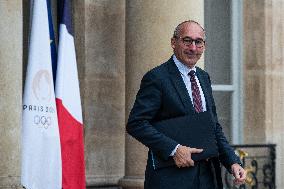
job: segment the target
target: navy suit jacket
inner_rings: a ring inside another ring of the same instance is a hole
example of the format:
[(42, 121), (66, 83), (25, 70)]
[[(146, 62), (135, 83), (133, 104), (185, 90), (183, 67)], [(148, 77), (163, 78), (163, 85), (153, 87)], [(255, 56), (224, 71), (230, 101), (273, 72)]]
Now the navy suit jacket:
[[(151, 150), (158, 152), (166, 161), (169, 158), (171, 153), (178, 143), (174, 140), (166, 136), (155, 129), (151, 123), (175, 117), (187, 115), (195, 112), (195, 111), (185, 85), (179, 71), (171, 57), (168, 61), (153, 69), (146, 73), (141, 81), (141, 85), (136, 97), (134, 105), (130, 113), (126, 129), (129, 134), (145, 145)], [(236, 155), (227, 140), (218, 121), (215, 104), (213, 98), (210, 78), (208, 73), (197, 67), (196, 69), (196, 73), (205, 96), (207, 110), (212, 114), (213, 120), (215, 123), (215, 135), (219, 153), (219, 158), (214, 160), (214, 166), (216, 170), (216, 178), (221, 189), (221, 174), (219, 160), (230, 172), (230, 168), (233, 163), (240, 163), (240, 159)], [(196, 172), (194, 167), (179, 169), (175, 167), (164, 168), (159, 170), (154, 170), (153, 163), (151, 157), (151, 153), (149, 153), (145, 175), (145, 188), (176, 188), (188, 188)]]

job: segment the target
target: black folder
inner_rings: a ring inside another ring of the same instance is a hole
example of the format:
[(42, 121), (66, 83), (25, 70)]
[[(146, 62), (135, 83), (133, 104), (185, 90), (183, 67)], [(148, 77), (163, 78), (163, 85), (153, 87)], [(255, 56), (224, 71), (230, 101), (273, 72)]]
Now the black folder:
[[(211, 114), (207, 111), (205, 112), (197, 113), (175, 118), (164, 120), (158, 122), (152, 123), (155, 128), (162, 133), (178, 142), (179, 144), (187, 146), (193, 148), (199, 148), (203, 149), (203, 152), (197, 154), (192, 154), (192, 159), (195, 161), (199, 161), (218, 156), (218, 149), (215, 137), (214, 127), (214, 123)], [(156, 169), (175, 165), (173, 158), (169, 157), (167, 160), (163, 159), (159, 156), (159, 152), (151, 151), (152, 159), (155, 170)]]

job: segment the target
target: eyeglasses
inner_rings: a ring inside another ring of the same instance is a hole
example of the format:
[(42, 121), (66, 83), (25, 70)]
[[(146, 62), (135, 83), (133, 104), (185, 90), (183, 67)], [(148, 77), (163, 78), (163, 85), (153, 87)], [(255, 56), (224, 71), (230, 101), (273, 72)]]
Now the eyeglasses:
[(183, 37), (185, 38), (179, 37), (179, 39), (181, 39), (184, 45), (188, 46), (193, 44), (194, 43), (196, 47), (200, 48), (204, 46), (205, 45), (205, 41), (204, 40), (199, 38), (200, 39), (195, 39), (195, 40), (189, 37)]

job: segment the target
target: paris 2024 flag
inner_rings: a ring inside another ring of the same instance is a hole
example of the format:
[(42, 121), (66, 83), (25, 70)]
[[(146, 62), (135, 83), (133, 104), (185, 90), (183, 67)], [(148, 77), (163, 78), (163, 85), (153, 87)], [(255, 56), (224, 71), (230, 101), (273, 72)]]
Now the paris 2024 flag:
[(23, 97), (22, 132), (22, 153), (21, 184), (27, 189), (61, 189), (62, 185), (61, 154), (59, 132), (55, 98), (52, 72), (51, 55), (48, 17), (47, 4), (47, 0), (34, 0), (32, 5), (31, 30), (29, 42), (29, 46), (28, 63)]
[(71, 17), (70, 0), (62, 0), (60, 10), (61, 10), (60, 21), (59, 39), (58, 56), (57, 69), (55, 90), (56, 96), (56, 101), (60, 134), (62, 161), (62, 185), (63, 189), (85, 189), (85, 171), (84, 154), (83, 131), (82, 113), (81, 106), (79, 85), (76, 60), (74, 41)]

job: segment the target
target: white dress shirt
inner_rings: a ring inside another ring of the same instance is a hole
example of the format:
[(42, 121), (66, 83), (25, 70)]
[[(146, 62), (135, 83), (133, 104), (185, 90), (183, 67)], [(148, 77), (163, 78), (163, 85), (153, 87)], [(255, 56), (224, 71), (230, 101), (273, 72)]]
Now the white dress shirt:
[[(194, 70), (196, 74), (196, 67), (190, 68), (182, 63), (177, 59), (175, 55), (173, 55), (173, 59), (181, 75), (187, 90), (189, 95), (191, 99), (192, 104), (193, 102), (193, 100), (191, 86), (190, 76), (187, 74), (192, 70)], [(195, 73), (195, 79), (197, 83), (200, 93), (201, 97), (202, 105), (203, 112), (206, 111), (206, 103), (203, 91), (200, 84), (198, 77), (197, 77)]]

